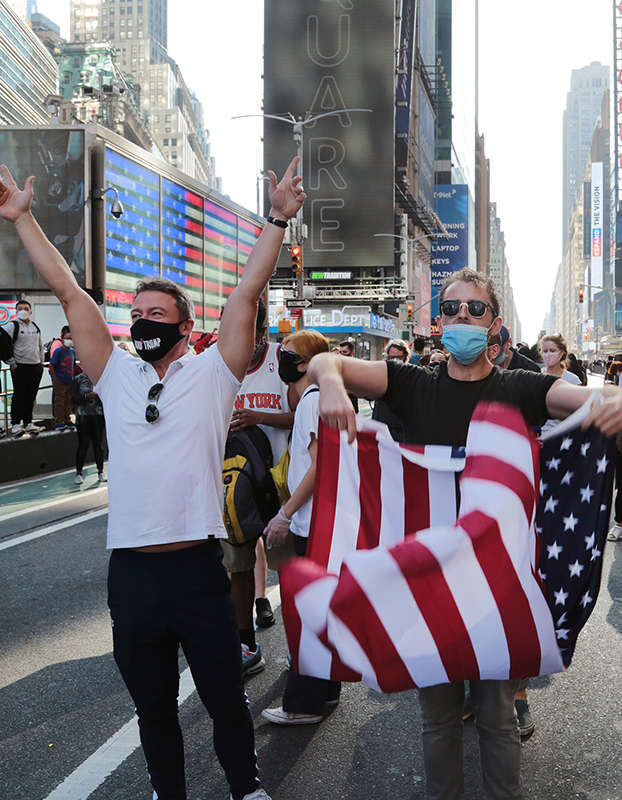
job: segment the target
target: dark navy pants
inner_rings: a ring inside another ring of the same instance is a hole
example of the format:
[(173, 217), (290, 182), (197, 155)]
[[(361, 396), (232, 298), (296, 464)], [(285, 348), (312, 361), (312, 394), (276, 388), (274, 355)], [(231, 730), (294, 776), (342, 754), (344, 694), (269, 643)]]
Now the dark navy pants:
[(212, 540), (186, 549), (162, 553), (148, 553), (125, 549), (113, 550), (110, 561), (108, 585), (114, 644), (114, 657), (136, 707), (142, 744), (153, 788), (159, 800), (186, 800), (183, 743), (178, 717), (178, 696), (179, 684), (178, 653), (180, 645), (186, 657), (199, 695), (213, 721), (213, 737), (215, 750), (229, 783), (234, 800), (239, 800), (259, 787), (253, 726), (241, 672), (241, 650), (229, 580), (222, 564), (222, 546), (218, 540)]
[[(327, 701), (338, 700), (340, 695), (341, 683), (302, 675), (298, 674), (290, 665), (282, 706), (286, 712), (314, 715), (323, 715)], [(295, 535), (294, 543), (296, 556), (305, 557), (308, 538)]]

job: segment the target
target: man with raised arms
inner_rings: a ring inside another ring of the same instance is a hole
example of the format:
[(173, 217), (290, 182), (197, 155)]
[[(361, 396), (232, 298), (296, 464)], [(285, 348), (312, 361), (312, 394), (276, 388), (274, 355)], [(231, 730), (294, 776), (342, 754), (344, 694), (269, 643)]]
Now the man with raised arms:
[[(308, 372), (310, 382), (320, 385), (319, 411), (325, 424), (348, 431), (350, 442), (355, 438), (356, 420), (347, 392), (384, 401), (403, 421), (406, 443), (465, 446), (470, 419), (479, 400), (505, 402), (518, 407), (530, 425), (539, 424), (548, 417), (563, 419), (582, 406), (593, 390), (576, 386), (544, 374), (520, 370), (504, 371), (492, 365), (487, 357), (488, 337), (499, 333), (502, 323), (495, 285), (486, 275), (465, 269), (454, 274), (445, 284), (440, 294), (440, 315), (437, 320), (445, 348), (451, 353), (448, 361), (431, 370), (393, 361), (370, 362), (321, 354), (312, 359)], [(521, 745), (513, 701), (519, 680), (470, 681), (476, 724), (479, 734), (484, 785), (487, 800), (519, 800), (524, 796), (520, 772)], [(462, 725), (464, 682), (425, 687), (419, 690), (427, 789), (426, 800), (463, 800)], [(590, 413), (583, 427), (594, 425), (610, 437), (622, 428), (622, 389), (604, 386), (605, 402)]]
[(296, 215), (305, 199), (299, 178), (294, 176), (298, 159), (293, 159), (280, 183), (270, 171), (271, 212), (266, 226), (251, 252), (238, 287), (231, 294), (222, 317), (217, 345), (195, 357), (187, 346), (194, 323), (193, 301), (181, 287), (163, 278), (146, 279), (138, 285), (131, 312), (131, 335), (140, 360), (116, 346), (96, 303), (79, 286), (61, 254), (48, 241), (30, 212), (34, 178), (30, 177), (21, 192), (6, 167), (2, 166), (4, 183), (0, 182), (0, 215), (15, 226), (39, 274), (61, 302), (72, 332), (78, 357), (104, 404), (110, 453), (108, 547), (112, 550), (109, 574), (109, 601), (113, 626), (114, 656), (137, 709), (141, 739), (154, 792), (159, 800), (184, 800), (186, 796), (182, 736), (178, 721), (178, 649), (182, 646), (199, 694), (214, 723), (214, 746), (229, 783), (232, 800), (266, 800), (267, 794), (259, 787), (253, 729), (242, 677), (240, 644), (220, 540), (226, 537), (222, 517), (222, 469), (225, 441), (236, 396), (253, 353), (258, 299), (274, 270), (288, 220)]

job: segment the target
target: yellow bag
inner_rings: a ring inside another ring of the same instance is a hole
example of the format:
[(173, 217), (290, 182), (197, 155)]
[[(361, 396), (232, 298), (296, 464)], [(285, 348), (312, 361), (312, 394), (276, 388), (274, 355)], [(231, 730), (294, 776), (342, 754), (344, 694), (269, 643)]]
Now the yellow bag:
[(289, 444), (289, 439), (288, 444), (281, 457), (278, 463), (273, 467), (270, 470), (281, 504), (282, 505), (290, 499), (290, 494), (288, 486), (288, 474), (290, 461)]

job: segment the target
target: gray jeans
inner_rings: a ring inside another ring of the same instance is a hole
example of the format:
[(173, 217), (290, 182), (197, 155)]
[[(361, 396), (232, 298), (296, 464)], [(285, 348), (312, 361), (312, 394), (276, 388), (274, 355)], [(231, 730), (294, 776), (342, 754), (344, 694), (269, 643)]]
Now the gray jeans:
[[(482, 769), (486, 800), (522, 800), (523, 788), (520, 774), (521, 746), (514, 705), (514, 695), (520, 684), (520, 680), (489, 680), (485, 681), (470, 681), (470, 690), (479, 737)], [(423, 721), (423, 749), (426, 777), (426, 800), (464, 800), (464, 786), (462, 731), (463, 727), (462, 718), (464, 698), (464, 682), (428, 686), (418, 691)]]

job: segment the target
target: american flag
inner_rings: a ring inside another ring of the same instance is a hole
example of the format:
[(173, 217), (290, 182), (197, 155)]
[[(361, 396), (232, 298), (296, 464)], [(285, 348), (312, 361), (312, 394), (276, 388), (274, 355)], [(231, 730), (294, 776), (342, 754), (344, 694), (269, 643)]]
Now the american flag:
[(539, 562), (540, 573), (545, 584), (548, 603), (553, 617), (564, 664), (570, 665), (579, 632), (591, 614), (599, 593), (603, 555), (609, 523), (614, 473), (615, 443), (593, 428), (582, 431), (577, 424), (581, 417), (567, 420), (543, 438), (540, 462), (540, 495), (536, 523), (542, 546)]
[[(470, 426), (466, 452), (444, 447), (415, 447), (396, 444), (377, 424), (359, 418), (356, 444), (349, 446), (337, 432), (321, 428), (308, 559), (290, 561), (281, 572), (284, 617), (293, 664), (300, 673), (338, 680), (361, 680), (381, 691), (397, 691), (449, 681), (533, 676), (562, 670), (564, 665), (556, 641), (553, 616), (566, 653), (576, 632), (570, 624), (570, 597), (576, 597), (583, 621), (589, 616), (590, 598), (596, 599), (600, 574), (598, 563), (607, 526), (611, 479), (600, 454), (601, 473), (574, 489), (585, 506), (597, 505), (605, 526), (594, 531), (594, 560), (589, 566), (576, 557), (562, 567), (560, 533), (548, 543), (548, 518), (556, 520), (553, 531), (572, 524), (551, 481), (546, 483), (540, 512), (545, 522), (543, 560), (556, 540), (555, 579), (550, 566), (545, 574), (558, 611), (550, 612), (537, 566), (540, 543), (534, 528), (539, 480), (539, 445), (516, 409), (492, 403), (478, 405)], [(595, 456), (608, 443), (599, 433), (573, 431), (574, 441), (561, 452), (581, 458), (584, 470), (590, 449)], [(561, 517), (545, 509), (550, 496), (558, 501)], [(576, 524), (573, 538), (580, 538), (585, 554), (591, 530), (584, 540)], [(573, 469), (551, 469), (561, 479)], [(579, 440), (591, 442), (583, 456)], [(562, 440), (557, 437), (553, 446), (560, 452)], [(460, 511), (456, 520), (459, 475)], [(563, 577), (569, 586), (552, 585)]]

